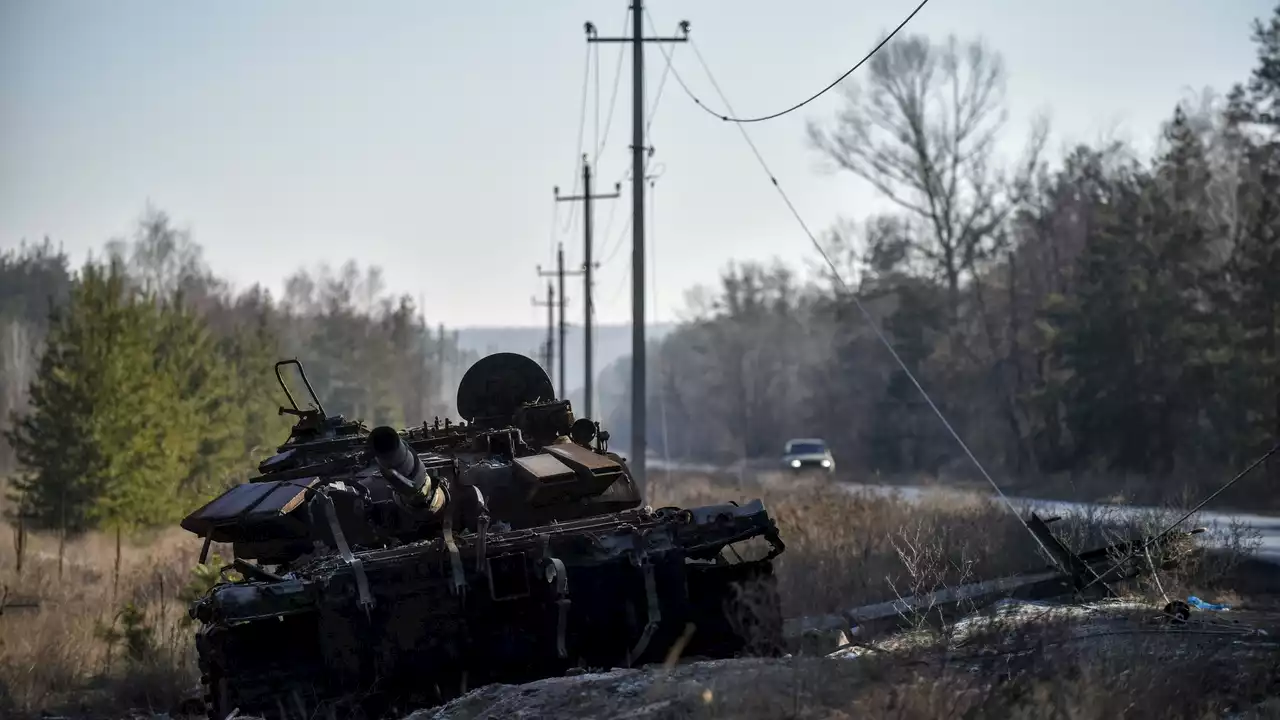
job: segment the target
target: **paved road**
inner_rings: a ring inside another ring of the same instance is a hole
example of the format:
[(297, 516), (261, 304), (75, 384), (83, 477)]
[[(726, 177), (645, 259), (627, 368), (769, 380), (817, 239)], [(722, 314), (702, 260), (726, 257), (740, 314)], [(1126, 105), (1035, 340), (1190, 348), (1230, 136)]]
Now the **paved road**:
[[(1227, 530), (1233, 523), (1255, 530), (1260, 544), (1256, 555), (1260, 558), (1280, 565), (1280, 517), (1250, 514), (1201, 511), (1194, 519), (1199, 526)], [(1145, 506), (1128, 506), (1071, 502), (1031, 498), (1009, 497), (1010, 501), (1024, 513), (1034, 510), (1042, 516), (1058, 516), (1083, 515), (1103, 512), (1119, 518), (1148, 515), (1159, 512), (1163, 522), (1170, 523), (1181, 514), (1170, 517), (1168, 512)], [(840, 485), (851, 492), (868, 491), (882, 493), (898, 491), (909, 499), (956, 492), (937, 488), (872, 486), (852, 484)]]
[[(1280, 517), (1241, 513), (1213, 512), (1205, 510), (1199, 513), (1197, 520), (1200, 525), (1212, 529), (1216, 526), (1224, 529), (1234, 523), (1251, 528), (1259, 535), (1258, 557), (1280, 565)], [(1107, 505), (1011, 497), (1013, 504), (1023, 511), (1035, 510), (1038, 514), (1064, 516), (1104, 512), (1124, 516), (1154, 513), (1155, 507)], [(929, 496), (955, 494), (959, 491), (933, 487), (891, 486), (841, 483), (840, 487), (850, 492), (869, 492), (881, 494), (899, 493), (910, 501)], [(710, 465), (673, 462), (669, 464), (659, 459), (650, 459), (646, 465), (653, 470), (668, 469), (690, 472), (726, 472), (735, 469)]]

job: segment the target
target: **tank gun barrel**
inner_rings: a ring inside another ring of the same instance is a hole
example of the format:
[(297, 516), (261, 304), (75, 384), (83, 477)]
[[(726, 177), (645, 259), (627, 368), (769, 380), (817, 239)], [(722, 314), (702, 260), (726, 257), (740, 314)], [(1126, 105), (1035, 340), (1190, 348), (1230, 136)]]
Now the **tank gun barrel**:
[(372, 430), (369, 437), (369, 447), (382, 475), (397, 492), (407, 497), (419, 499), (434, 488), (430, 487), (433, 483), (419, 457), (392, 426), (379, 426)]
[[(286, 693), (305, 715), (328, 710), (381, 718), (397, 707), (430, 707), (479, 686), (555, 677), (575, 667), (637, 667), (662, 660), (669, 652), (662, 628), (697, 627), (683, 653), (715, 659), (782, 652), (782, 615), (771, 561), (784, 547), (761, 501), (689, 508), (644, 506), (624, 457), (608, 450), (608, 434), (592, 419), (575, 417), (569, 400), (559, 399), (543, 367), (519, 353), (496, 353), (473, 363), (458, 383), (456, 406), (462, 421), (398, 428), (325, 413), (296, 360), (275, 367), (296, 422), (278, 452), (258, 465), (259, 475), (225, 491), (182, 520), (182, 527), (204, 538), (203, 563), (212, 543), (230, 543), (242, 579), (215, 583), (190, 609), (199, 626), (195, 644), (210, 718), (243, 712), (270, 719), (287, 713), (276, 697)], [(753, 537), (769, 541), (769, 555), (732, 562), (723, 551)], [(300, 405), (280, 371), (294, 363), (314, 410)], [(377, 679), (377, 693), (360, 692)]]

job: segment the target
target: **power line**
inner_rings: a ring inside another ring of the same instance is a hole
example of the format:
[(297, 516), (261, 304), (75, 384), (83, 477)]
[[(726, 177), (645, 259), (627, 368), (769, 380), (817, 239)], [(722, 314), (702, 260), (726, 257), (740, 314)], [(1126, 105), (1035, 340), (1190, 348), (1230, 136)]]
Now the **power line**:
[[(630, 217), (621, 229), (618, 236), (618, 242), (613, 243), (613, 250), (611, 255), (600, 263), (601, 267), (607, 265), (622, 246), (621, 239), (625, 237), (631, 225)], [(646, 178), (651, 189), (654, 187), (654, 182), (665, 173), (665, 164), (657, 164), (654, 175), (646, 172)], [(611, 306), (621, 293), (621, 290), (626, 284), (620, 283), (606, 306)], [(652, 223), (653, 213), (653, 203), (651, 197), (648, 202), (650, 223)], [(630, 257), (623, 272), (630, 269)], [(649, 264), (653, 268), (653, 261)], [(649, 232), (651, 238), (653, 233)]]
[[(620, 79), (624, 55), (624, 49), (620, 44), (618, 52), (611, 95), (607, 112), (603, 136), (599, 140), (592, 162), (598, 166), (598, 158), (603, 152), (612, 125), (618, 90), (620, 86)], [(630, 11), (625, 12), (624, 25), (621, 35), (625, 35), (630, 26)]]
[[(665, 477), (669, 482), (671, 470), (666, 398), (665, 367), (660, 343), (655, 356), (655, 367), (658, 384), (658, 395), (660, 430), (666, 469)], [(656, 239), (654, 212), (655, 205), (654, 192), (656, 177), (650, 179), (649, 208), (649, 256), (651, 265), (649, 275), (651, 285), (649, 295), (653, 308), (652, 318), (656, 322), (658, 318)]]
[[(649, 298), (656, 317), (657, 302), (656, 295), (656, 256), (653, 252), (654, 244), (654, 236), (652, 220), (654, 216), (653, 209), (654, 205), (652, 193), (654, 182), (658, 176), (646, 176), (651, 192), (647, 199), (648, 213), (650, 220), (649, 244), (650, 250), (649, 262), (650, 266), (650, 293)], [(608, 301), (606, 307), (613, 306), (627, 287), (627, 283), (618, 283)], [(623, 271), (624, 277), (631, 268), (631, 259), (628, 255)], [(630, 218), (619, 234), (619, 237), (624, 237), (630, 225)], [(663, 414), (664, 448), (666, 443), (665, 430), (665, 405), (662, 409)], [(620, 247), (622, 243), (616, 243), (615, 250)], [(608, 264), (606, 259), (603, 264)]]
[[(674, 56), (674, 48), (671, 57), (667, 59), (652, 105), (648, 111), (645, 126), (645, 133), (649, 133), (662, 97), (667, 77), (672, 68), (671, 60)], [(613, 204), (602, 236), (608, 238), (614, 225), (617, 204)], [(615, 242), (614, 248), (609, 254), (610, 259), (614, 256), (627, 230), (630, 226), (629, 220)], [(627, 168), (617, 182), (623, 182), (629, 177), (631, 169)], [(617, 68), (620, 73), (622, 55), (620, 50)], [(616, 98), (618, 79), (615, 75), (614, 97)], [(657, 31), (653, 26), (652, 18), (648, 17), (650, 25), (656, 35)], [(609, 116), (612, 117), (612, 98)], [(624, 35), (630, 23), (624, 26)], [(606, 125), (606, 138), (608, 131), (608, 125)]]
[[(670, 54), (664, 53), (665, 64), (652, 105), (646, 110), (645, 133), (649, 133), (662, 97), (668, 75), (673, 71), (672, 63), (674, 56), (674, 48)], [(597, 157), (602, 151), (612, 124), (613, 111), (620, 80), (623, 53), (620, 47), (615, 73), (614, 84), (605, 129), (605, 135), (597, 152)], [(632, 218), (629, 218), (615, 241), (607, 259), (600, 264), (606, 264), (615, 256), (627, 231), (631, 227)], [(614, 224), (616, 209), (616, 205), (612, 205), (603, 236), (608, 238)], [(624, 36), (630, 27), (630, 19), (632, 11), (628, 9), (622, 33)], [(657, 29), (646, 7), (644, 13), (654, 33), (657, 34)], [(631, 173), (631, 168), (627, 168), (618, 179), (618, 183), (625, 182)], [(645, 157), (645, 173), (647, 174), (649, 157)], [(652, 156), (652, 147), (648, 155)]]
[[(606, 258), (601, 263), (602, 266), (608, 264), (617, 254), (621, 247), (629, 229), (630, 229), (634, 219), (634, 213), (630, 213), (621, 229), (611, 245), (611, 249), (608, 253)], [(649, 165), (650, 157), (647, 156), (645, 160), (645, 171), (647, 175)], [(622, 182), (629, 178), (630, 174), (630, 169), (623, 174)], [(608, 227), (612, 228), (612, 215)], [(605, 237), (608, 238), (608, 230), (606, 230)]]
[(549, 243), (549, 255), (554, 257), (556, 246), (556, 228), (558, 220), (559, 203), (553, 197), (552, 204), (553, 211), (552, 214), (552, 223), (550, 224)]
[[(937, 406), (919, 381), (898, 354), (855, 292), (850, 289), (832, 260), (808, 226), (747, 133), (742, 123), (768, 119), (769, 117), (744, 120), (726, 117), (725, 120), (735, 121), (745, 141), (791, 213), (831, 271), (834, 278), (854, 303), (873, 331), (946, 429), (1010, 511), (1021, 520), (1018, 511)], [(1147, 539), (1139, 549), (1132, 551), (1101, 574), (1096, 574), (1092, 580), (1077, 591), (1082, 592), (1097, 583), (1167, 535), (1205, 506), (1280, 451), (1279, 442), (1220, 487), (1157, 534)], [(695, 42), (689, 40), (694, 52), (722, 102), (733, 113), (732, 107), (716, 81)], [(1049, 558), (1055, 557), (1026, 523), (1022, 524)], [(925, 4), (926, 0), (893, 32), (901, 29)], [(789, 112), (806, 103), (801, 104), (771, 117)], [(867, 58), (887, 42), (887, 37)], [(677, 72), (677, 81), (685, 88)], [(697, 98), (690, 95), (696, 103)]]
[[(604, 232), (600, 234), (605, 238), (608, 238), (614, 224), (616, 213), (617, 203), (612, 203), (610, 209), (604, 228)], [(620, 185), (620, 180), (618, 184)]]
[[(672, 70), (672, 62), (677, 48), (672, 48), (670, 53), (664, 52), (665, 66), (651, 107), (645, 125), (646, 134), (650, 133), (649, 132), (662, 96), (667, 77)], [(656, 35), (658, 31), (652, 17), (646, 7), (645, 14), (651, 29)]]
[(650, 287), (649, 299), (652, 304), (653, 313), (652, 317), (656, 322), (658, 305), (657, 294), (657, 280), (656, 276), (657, 264), (656, 258), (655, 205), (654, 192), (657, 180), (662, 174), (658, 174), (646, 177), (650, 191), (647, 198), (648, 209), (649, 245), (650, 251), (649, 255), (650, 269), (649, 273)]
[[(625, 282), (618, 282), (615, 286), (615, 290), (605, 305), (608, 307), (614, 306), (620, 297), (624, 290), (629, 289), (629, 283)], [(623, 269), (623, 274), (624, 278), (630, 271), (631, 263), (629, 255), (627, 261)], [(594, 304), (593, 306), (593, 321), (594, 319)], [(623, 233), (625, 236), (625, 229)]]
[[(591, 75), (591, 57), (592, 49), (589, 45), (586, 49), (580, 106), (580, 117), (577, 144), (577, 148), (575, 152), (574, 169), (575, 182), (570, 194), (577, 194), (579, 180), (578, 169), (583, 147), (589, 80)], [(567, 233), (571, 232), (573, 223), (577, 214), (571, 211), (568, 223), (561, 228), (562, 232)]]
[(682, 35), (667, 37), (657, 36), (645, 37), (643, 33), (643, 0), (630, 0), (631, 22), (631, 37), (597, 37), (589, 31), (588, 42), (609, 42), (630, 43), (632, 52), (632, 140), (630, 144), (632, 167), (632, 303), (631, 344), (632, 348), (631, 381), (631, 437), (628, 449), (631, 456), (631, 475), (641, 497), (645, 497), (646, 409), (643, 400), (646, 396), (645, 349), (645, 306), (644, 221), (644, 179), (646, 162), (644, 68), (644, 44), (649, 43), (678, 43), (688, 41), (689, 22), (683, 21), (678, 25)]
[(557, 187), (555, 191), (557, 201), (582, 202), (584, 206), (583, 214), (584, 230), (584, 257), (582, 267), (585, 300), (584, 311), (584, 347), (585, 403), (586, 417), (592, 417), (594, 376), (592, 363), (594, 344), (592, 329), (593, 305), (591, 300), (593, 283), (592, 272), (594, 268), (593, 253), (593, 218), (592, 201), (599, 199), (615, 199), (620, 197), (620, 185), (616, 187), (616, 191), (612, 193), (593, 194), (591, 167), (588, 156), (584, 154), (582, 160), (582, 195), (560, 196)]
[(741, 124), (761, 122), (777, 118), (800, 109), (828, 92), (868, 61), (900, 31), (922, 10), (929, 0), (922, 0), (919, 4), (896, 28), (851, 68), (821, 90), (802, 101), (781, 111), (762, 116), (746, 118), (733, 116), (731, 106), (721, 96), (721, 100), (729, 111), (728, 115), (712, 110), (688, 88), (676, 72), (676, 79), (684, 91), (700, 109), (724, 121)]
[(552, 272), (544, 272), (539, 265), (536, 269), (538, 275), (544, 277), (557, 277), (559, 290), (558, 297), (558, 312), (559, 316), (558, 325), (559, 357), (560, 362), (557, 387), (562, 399), (567, 392), (566, 359), (566, 330), (565, 309), (567, 301), (565, 290), (565, 277), (570, 276), (575, 276), (583, 274), (583, 270), (575, 271), (565, 271), (563, 244), (557, 246), (556, 257), (556, 270)]
[[(595, 89), (594, 96), (594, 123), (593, 148), (597, 149), (601, 147), (600, 138), (600, 80), (599, 57), (599, 48), (597, 46), (592, 48), (593, 52), (594, 62)], [(593, 151), (592, 162), (594, 165), (596, 161), (595, 153)]]
[(555, 347), (555, 333), (556, 327), (554, 311), (557, 306), (554, 285), (548, 281), (546, 301), (539, 301), (536, 297), (532, 298), (532, 306), (537, 307), (547, 307), (547, 336), (543, 353), (546, 373), (549, 377), (554, 373)]
[(626, 235), (632, 223), (632, 217), (629, 215), (613, 244), (612, 249), (606, 258), (601, 261), (601, 266), (606, 265), (616, 256), (618, 251), (622, 246), (622, 240)]
[[(607, 240), (611, 235), (615, 220), (617, 207), (618, 203), (611, 203), (608, 217), (601, 236)], [(615, 183), (619, 186), (628, 179), (630, 171), (629, 167)]]
[[(983, 465), (957, 432), (907, 365), (899, 355), (856, 293), (848, 286), (837, 267), (809, 227), (764, 159), (742, 124), (738, 122), (737, 127), (766, 175), (801, 228), (832, 272), (834, 278), (847, 296), (851, 299), (874, 333), (946, 429), (1010, 511), (1021, 521), (1021, 515)], [(724, 105), (732, 112), (732, 107), (714, 77), (695, 43), (690, 39), (690, 44), (704, 71)], [(1024, 521), (1023, 526), (1050, 560), (1055, 557)], [(665, 48), (658, 46), (660, 50), (665, 53)]]
[[(616, 302), (623, 292), (628, 286), (626, 282), (620, 282), (615, 287), (615, 291), (606, 304), (607, 306), (611, 306)], [(630, 258), (628, 258), (623, 271), (624, 275), (630, 270)]]
[(1269, 450), (1190, 510), (1159, 533), (1147, 539), (1139, 549), (1132, 551), (1124, 558), (1116, 562), (1103, 573), (1095, 575), (1094, 579), (1082, 587), (1078, 592), (1082, 592), (1097, 583), (1135, 557), (1141, 552), (1145, 552), (1149, 546), (1162, 539), (1219, 495), (1265, 462), (1272, 456), (1280, 451), (1280, 444), (1276, 444)]
[[(649, 109), (645, 125), (645, 133), (649, 133), (662, 97), (667, 77), (673, 70), (672, 63), (675, 49), (669, 55), (664, 52), (665, 63), (663, 72), (652, 105)], [(614, 242), (613, 248), (608, 254), (608, 258), (601, 263), (606, 265), (616, 254), (631, 224), (630, 217)], [(603, 236), (607, 238), (613, 226), (616, 204), (611, 209)], [(652, 31), (656, 34), (657, 30), (652, 18), (646, 10), (646, 15)], [(617, 182), (625, 181), (631, 172), (629, 167)], [(649, 157), (646, 157), (645, 172), (648, 173)]]

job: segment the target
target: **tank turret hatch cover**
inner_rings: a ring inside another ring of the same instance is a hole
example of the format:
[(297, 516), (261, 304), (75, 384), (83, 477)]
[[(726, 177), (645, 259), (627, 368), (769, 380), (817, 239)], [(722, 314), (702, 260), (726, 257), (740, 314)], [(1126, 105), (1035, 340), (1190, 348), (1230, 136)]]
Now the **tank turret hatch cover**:
[(459, 415), (468, 422), (486, 418), (509, 418), (522, 406), (528, 403), (555, 400), (555, 390), (550, 378), (539, 364), (529, 357), (516, 353), (496, 353), (480, 359), (467, 370), (460, 381), (456, 401)]

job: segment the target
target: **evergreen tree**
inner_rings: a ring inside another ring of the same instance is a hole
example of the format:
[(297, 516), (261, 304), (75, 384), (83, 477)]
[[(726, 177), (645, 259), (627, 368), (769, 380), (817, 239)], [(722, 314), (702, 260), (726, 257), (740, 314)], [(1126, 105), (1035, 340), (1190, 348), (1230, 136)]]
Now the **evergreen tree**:
[(1198, 211), (1207, 178), (1203, 152), (1188, 127), (1185, 113), (1179, 107), (1165, 132), (1168, 150), (1150, 173), (1135, 168), (1114, 187), (1087, 236), (1077, 275), (1077, 292), (1052, 311), (1057, 321), (1056, 339), (1063, 367), (1069, 368), (1068, 407), (1078, 460), (1101, 460), (1118, 469), (1134, 472), (1170, 471), (1215, 379), (1209, 362), (1217, 357), (1205, 351), (1213, 336), (1211, 296), (1204, 288), (1211, 268), (1208, 251), (1211, 234), (1202, 224)]
[(183, 304), (180, 296), (166, 301), (134, 291), (119, 259), (103, 265), (87, 262), (73, 286), (69, 303), (53, 313), (47, 346), (31, 394), (31, 411), (17, 422), (8, 437), (27, 473), (16, 482), (25, 504), (49, 528), (64, 523), (71, 532), (105, 527), (125, 531), (173, 522), (195, 502), (224, 486), (227, 471), (243, 460), (243, 413), (237, 408), (233, 368), (220, 355), (204, 321)]
[(1243, 327), (1243, 343), (1254, 400), (1250, 405), (1248, 434), (1242, 439), (1256, 451), (1280, 438), (1280, 111), (1280, 5), (1267, 23), (1255, 22), (1253, 37), (1258, 53), (1258, 61), (1246, 89), (1239, 87), (1233, 95), (1230, 110), (1234, 124), (1250, 127), (1242, 133), (1246, 147), (1237, 201), (1242, 217), (1233, 265), (1239, 287), (1239, 303), (1236, 313)]
[(219, 339), (218, 353), (227, 360), (233, 377), (234, 405), (239, 412), (238, 423), (241, 438), (240, 453), (231, 470), (237, 473), (235, 479), (245, 479), (261, 459), (273, 453), (287, 436), (291, 418), (278, 414), (278, 408), (286, 402), (277, 383), (272, 368), (283, 355), (278, 325), (275, 319), (275, 311), (265, 293), (256, 290), (239, 298), (236, 308), (239, 324)]
[(122, 517), (131, 481), (143, 478), (155, 459), (157, 445), (139, 433), (147, 429), (154, 414), (149, 405), (157, 398), (149, 386), (152, 358), (148, 308), (130, 297), (122, 267), (114, 262), (105, 267), (87, 263), (71, 290), (67, 305), (52, 310), (46, 348), (30, 396), (30, 413), (17, 420), (7, 436), (27, 474), (18, 478), (15, 484), (29, 512), (35, 513), (42, 524), (55, 528), (63, 525), (72, 532), (88, 529), (108, 518)]
[[(169, 433), (169, 454), (178, 464), (169, 480), (184, 507), (225, 488), (240, 465), (246, 464), (244, 441), (246, 408), (238, 405), (237, 378), (234, 365), (219, 353), (216, 340), (204, 320), (187, 307), (180, 293), (171, 299), (159, 301), (155, 307), (158, 318), (155, 352), (156, 381), (165, 399), (160, 409)], [(162, 513), (154, 518), (154, 523), (177, 520)]]

